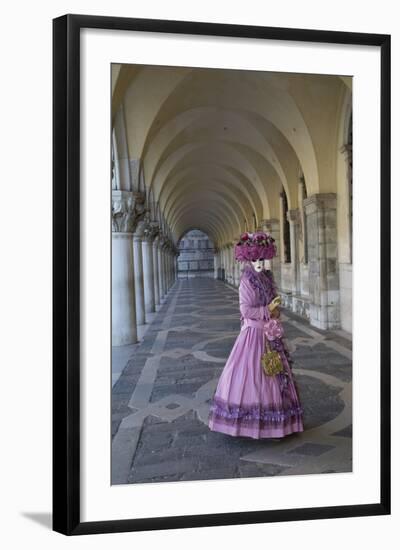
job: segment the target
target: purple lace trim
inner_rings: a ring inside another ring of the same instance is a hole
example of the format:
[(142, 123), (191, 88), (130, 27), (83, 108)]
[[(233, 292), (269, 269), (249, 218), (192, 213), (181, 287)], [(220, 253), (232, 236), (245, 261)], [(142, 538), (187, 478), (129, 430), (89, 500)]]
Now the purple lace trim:
[(284, 410), (263, 408), (260, 403), (246, 406), (240, 406), (230, 405), (214, 397), (213, 401), (210, 408), (210, 413), (220, 417), (230, 419), (271, 421), (274, 422), (283, 422), (294, 416), (299, 417), (304, 413), (303, 409), (300, 405), (296, 406), (292, 406)]
[(251, 266), (246, 266), (243, 270), (243, 276), (249, 281), (251, 285), (256, 291), (258, 295), (260, 301), (260, 305), (264, 306), (270, 303), (277, 294), (275, 285), (272, 274), (269, 270), (256, 273)]

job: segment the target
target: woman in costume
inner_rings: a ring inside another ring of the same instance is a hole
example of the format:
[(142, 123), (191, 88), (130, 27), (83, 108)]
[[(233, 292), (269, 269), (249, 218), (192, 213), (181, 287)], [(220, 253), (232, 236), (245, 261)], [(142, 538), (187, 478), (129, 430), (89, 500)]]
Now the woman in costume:
[(303, 432), (303, 413), (292, 371), (290, 355), (282, 339), (284, 335), (282, 325), (279, 320), (279, 308), (280, 298), (277, 294), (271, 271), (264, 269), (264, 259), (270, 259), (277, 254), (274, 240), (269, 234), (261, 232), (243, 234), (235, 247), (235, 260), (245, 262), (239, 286), (239, 297), (241, 328), (221, 375), (210, 406), (208, 425), (211, 430), (234, 436), (244, 436), (257, 439), (264, 438), (280, 438), (296, 432)]

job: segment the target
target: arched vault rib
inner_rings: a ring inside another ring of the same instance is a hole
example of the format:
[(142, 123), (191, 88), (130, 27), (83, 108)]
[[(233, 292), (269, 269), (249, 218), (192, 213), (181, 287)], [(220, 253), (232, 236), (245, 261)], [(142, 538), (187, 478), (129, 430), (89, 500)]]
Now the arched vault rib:
[[(233, 144), (232, 146), (248, 158), (259, 178), (263, 183), (267, 197), (267, 203), (269, 211), (269, 215), (267, 216), (275, 217), (279, 215), (278, 208), (279, 200), (277, 200), (280, 192), (283, 186), (287, 195), (292, 196), (294, 190), (289, 188), (286, 177), (282, 180), (275, 166), (266, 161), (264, 157), (260, 155), (255, 151), (241, 144)], [(292, 208), (293, 201), (289, 202), (289, 208)], [(295, 190), (297, 194), (297, 185)]]
[(186, 183), (180, 181), (181, 185), (177, 185), (173, 193), (170, 193), (163, 207), (165, 213), (166, 219), (169, 219), (170, 214), (177, 205), (184, 201), (186, 197), (191, 197), (200, 189), (205, 199), (210, 199), (213, 192), (217, 189), (220, 196), (226, 198), (227, 202), (233, 205), (239, 215), (239, 219), (243, 220), (251, 217), (252, 209), (245, 210), (243, 204), (238, 196), (232, 193), (229, 187), (225, 182), (221, 182), (216, 188), (209, 183), (202, 183), (201, 175), (192, 179), (188, 179)]
[(319, 187), (318, 167), (312, 139), (302, 113), (299, 109), (285, 82), (281, 83), (281, 77), (279, 73), (261, 73), (257, 71), (245, 71), (197, 69), (186, 76), (160, 107), (157, 117), (157, 126), (150, 127), (147, 137), (147, 142), (151, 144), (158, 127), (162, 126), (175, 117), (180, 112), (198, 107), (225, 109), (236, 111), (249, 110), (267, 120), (281, 132), (290, 144), (299, 159), (306, 178), (317, 192)]
[(209, 220), (217, 227), (219, 228), (219, 233), (227, 240), (231, 239), (237, 236), (239, 232), (237, 225), (237, 221), (234, 214), (229, 207), (227, 208), (225, 203), (218, 203), (216, 198), (211, 212), (210, 207), (210, 203), (199, 197), (196, 201), (196, 208), (193, 208), (193, 205), (183, 205), (180, 207), (178, 215), (171, 221), (171, 229), (176, 239), (176, 233), (175, 229), (185, 221), (185, 223), (199, 223), (203, 220), (205, 223)]
[(196, 208), (200, 203), (207, 204), (209, 212), (215, 212), (217, 217), (223, 221), (228, 219), (230, 230), (234, 233), (238, 233), (243, 223), (238, 214), (237, 206), (234, 202), (233, 204), (224, 197), (219, 194), (211, 191), (208, 195), (192, 193), (186, 197), (182, 197), (180, 203), (175, 205), (169, 216), (168, 223), (172, 226), (182, 213), (188, 209), (193, 211), (193, 216), (196, 216)]
[[(199, 108), (179, 113), (156, 133), (145, 152), (144, 161), (148, 168), (146, 175), (151, 181), (159, 163), (174, 150), (187, 143), (194, 142), (222, 141), (223, 142), (243, 145), (257, 152), (269, 162), (276, 170), (279, 176), (284, 184), (286, 178), (279, 159), (268, 141), (268, 134), (262, 134), (257, 126), (253, 124), (248, 112), (246, 111), (235, 112), (224, 109), (220, 111), (214, 108)], [(269, 131), (279, 133), (279, 131), (270, 124)]]
[[(186, 191), (186, 185), (197, 185), (198, 188), (219, 191), (226, 193), (233, 199), (237, 201), (246, 216), (250, 215), (256, 208), (255, 204), (250, 200), (245, 188), (226, 170), (214, 165), (210, 166), (202, 163), (200, 164), (193, 164), (176, 174), (174, 178), (170, 178), (164, 185), (159, 197), (160, 204), (168, 211), (171, 202), (184, 191)], [(215, 176), (225, 177), (221, 179)]]
[(192, 210), (194, 217), (196, 214), (196, 210), (199, 204), (206, 204), (209, 212), (218, 212), (218, 218), (225, 221), (233, 236), (240, 232), (241, 223), (238, 215), (234, 207), (216, 192), (211, 192), (206, 197), (201, 193), (195, 193), (191, 195), (189, 200), (182, 200), (181, 204), (176, 207), (171, 213), (168, 222), (172, 228), (175, 225), (180, 216), (187, 210)]
[(145, 66), (137, 73), (125, 92), (124, 101), (127, 130), (128, 146), (131, 158), (142, 158), (145, 142), (147, 138), (150, 127), (157, 126), (157, 114), (167, 98), (174, 92), (192, 69), (181, 67)]
[[(242, 123), (237, 120), (245, 110), (249, 115), (248, 122), (252, 123), (251, 116), (264, 120), (276, 133), (280, 133), (295, 153), (305, 177), (308, 195), (335, 187), (335, 174), (332, 167), (336, 161), (334, 147), (338, 100), (338, 94), (345, 85), (350, 87), (349, 80), (327, 75), (319, 75), (311, 86), (309, 75), (214, 69), (196, 69), (177, 67), (150, 67), (132, 68), (132, 77), (130, 81), (128, 72), (123, 82), (121, 66), (113, 86), (113, 108), (123, 102), (127, 116), (128, 145), (131, 156), (143, 159), (150, 171), (154, 165), (149, 155), (158, 132), (170, 122), (177, 124), (177, 116), (184, 112), (198, 109), (231, 112), (231, 116), (223, 114), (220, 120), (228, 119), (236, 131)], [(296, 178), (289, 178), (281, 157), (273, 145), (274, 135), (268, 133), (266, 140), (276, 154), (288, 181), (289, 189)], [(197, 125), (199, 132), (206, 131), (193, 117), (191, 124)], [(240, 135), (237, 131), (232, 140), (238, 144)], [(165, 149), (165, 145), (157, 151), (162, 154)], [(183, 128), (177, 128), (176, 133), (177, 137)], [(175, 137), (170, 133), (168, 144)], [(292, 194), (288, 193), (289, 203)]]
[(176, 172), (180, 169), (184, 168), (198, 162), (211, 163), (228, 166), (235, 169), (237, 173), (241, 173), (254, 188), (256, 192), (256, 197), (260, 202), (260, 208), (267, 206), (268, 200), (265, 188), (253, 166), (241, 153), (222, 143), (217, 143), (213, 144), (188, 144), (166, 159), (156, 175), (156, 180), (149, 185), (154, 185), (154, 190), (155, 196), (159, 196), (163, 183)]
[[(264, 212), (260, 205), (267, 205), (269, 210), (274, 203), (270, 201), (272, 196), (276, 197), (283, 185), (287, 194), (289, 194), (288, 184), (283, 174), (284, 180), (282, 181), (276, 167), (271, 165), (266, 159), (255, 151), (241, 144), (225, 142), (230, 147), (234, 155), (241, 155), (253, 169), (251, 173), (247, 172), (252, 179), (246, 178), (249, 183), (252, 180), (257, 182), (256, 188), (257, 192), (257, 205), (253, 203), (253, 210), (257, 213), (257, 217), (262, 217)], [(205, 174), (201, 173), (203, 180), (209, 179), (216, 182), (217, 178), (214, 177), (212, 171), (216, 165), (210, 166), (209, 173)], [(211, 141), (206, 144), (199, 142), (199, 148), (206, 146), (213, 150), (217, 150), (217, 143)], [(165, 195), (166, 181), (159, 196)], [(202, 161), (202, 167), (207, 170), (208, 163)], [(190, 166), (198, 166), (195, 160), (191, 160)], [(239, 183), (241, 189), (247, 192), (247, 186), (244, 187)], [(297, 195), (297, 185), (294, 190)], [(173, 178), (168, 178), (168, 186), (171, 179)], [(289, 201), (290, 208), (292, 203)], [(277, 215), (276, 211), (273, 215)]]
[(193, 229), (198, 229), (202, 231), (207, 234), (211, 241), (213, 242), (214, 248), (218, 248), (218, 242), (221, 237), (219, 234), (219, 230), (214, 224), (209, 221), (205, 224), (204, 219), (197, 224), (193, 224), (193, 220), (187, 219), (189, 220), (182, 220), (181, 224), (183, 228), (181, 234), (179, 229), (176, 230), (177, 235), (181, 235), (177, 239), (177, 245), (179, 245), (179, 242), (185, 234), (189, 231)]
[(196, 217), (193, 216), (193, 212), (189, 211), (181, 216), (176, 225), (172, 228), (175, 238), (180, 235), (181, 235), (190, 227), (202, 227), (208, 229), (213, 236), (214, 243), (219, 243), (219, 246), (228, 240), (228, 233), (226, 228), (222, 221), (215, 213), (210, 214), (208, 206), (203, 207), (200, 203), (196, 212)]
[[(147, 179), (152, 179), (168, 155), (172, 155), (181, 148), (190, 149), (207, 145), (214, 148), (216, 143), (233, 149), (233, 155), (237, 149), (251, 164), (251, 157), (263, 159), (265, 166), (270, 166), (268, 172), (275, 171), (287, 193), (290, 205), (297, 200), (297, 187), (290, 189), (280, 161), (270, 145), (257, 129), (251, 126), (244, 116), (233, 115), (224, 111), (222, 120), (218, 125), (225, 124), (229, 125), (228, 132), (221, 130), (209, 121), (211, 114), (207, 111), (206, 120), (201, 119), (201, 128), (196, 125), (200, 123), (197, 118), (193, 123), (193, 116), (191, 120), (193, 127), (183, 129), (179, 134), (168, 143), (164, 142), (165, 150), (161, 150), (159, 135), (155, 136), (155, 141), (150, 149), (154, 154), (149, 153), (145, 159)], [(170, 121), (171, 131), (168, 135), (169, 139), (176, 128), (176, 121)], [(231, 127), (232, 123), (231, 118), (236, 122), (236, 127)], [(210, 127), (206, 129), (203, 125), (209, 123)], [(298, 160), (296, 166), (296, 174), (298, 174)], [(262, 183), (264, 179), (260, 173), (260, 180)], [(217, 116), (215, 112), (211, 112), (215, 118)], [(177, 118), (183, 118), (182, 114)], [(242, 132), (238, 132), (238, 126)], [(292, 178), (295, 184), (296, 178)], [(154, 163), (150, 162), (153, 157)], [(242, 124), (238, 125), (239, 120)]]
[(209, 162), (194, 162), (182, 169), (169, 178), (164, 184), (161, 190), (159, 197), (161, 204), (167, 204), (167, 199), (178, 187), (184, 179), (191, 180), (198, 180), (201, 175), (202, 181), (214, 181), (216, 188), (223, 187), (228, 187), (237, 195), (240, 202), (244, 207), (245, 211), (250, 213), (255, 212), (261, 214), (260, 200), (250, 181), (243, 177), (239, 177), (237, 172), (233, 171), (227, 166)]

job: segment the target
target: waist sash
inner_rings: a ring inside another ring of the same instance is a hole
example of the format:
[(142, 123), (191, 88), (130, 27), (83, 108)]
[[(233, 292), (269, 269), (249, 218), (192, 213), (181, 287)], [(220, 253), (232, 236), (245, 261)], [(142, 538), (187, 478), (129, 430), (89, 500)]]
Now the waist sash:
[(243, 326), (242, 324), (241, 330), (244, 330), (249, 327), (258, 328), (262, 330), (263, 330), (266, 323), (266, 321), (264, 320), (257, 320), (249, 319), (245, 318), (243, 321)]

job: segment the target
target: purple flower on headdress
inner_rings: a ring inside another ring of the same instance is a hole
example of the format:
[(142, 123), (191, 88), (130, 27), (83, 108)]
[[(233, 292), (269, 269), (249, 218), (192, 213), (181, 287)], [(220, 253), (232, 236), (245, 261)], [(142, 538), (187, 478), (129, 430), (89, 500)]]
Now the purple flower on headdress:
[(235, 259), (239, 261), (254, 261), (260, 258), (269, 259), (275, 256), (277, 252), (276, 247), (274, 244), (274, 239), (267, 233), (259, 231), (252, 233), (246, 232), (242, 234), (239, 241), (235, 247)]
[(255, 240), (257, 244), (261, 244), (265, 242), (263, 241), (266, 241), (266, 235), (260, 233), (255, 235)]

